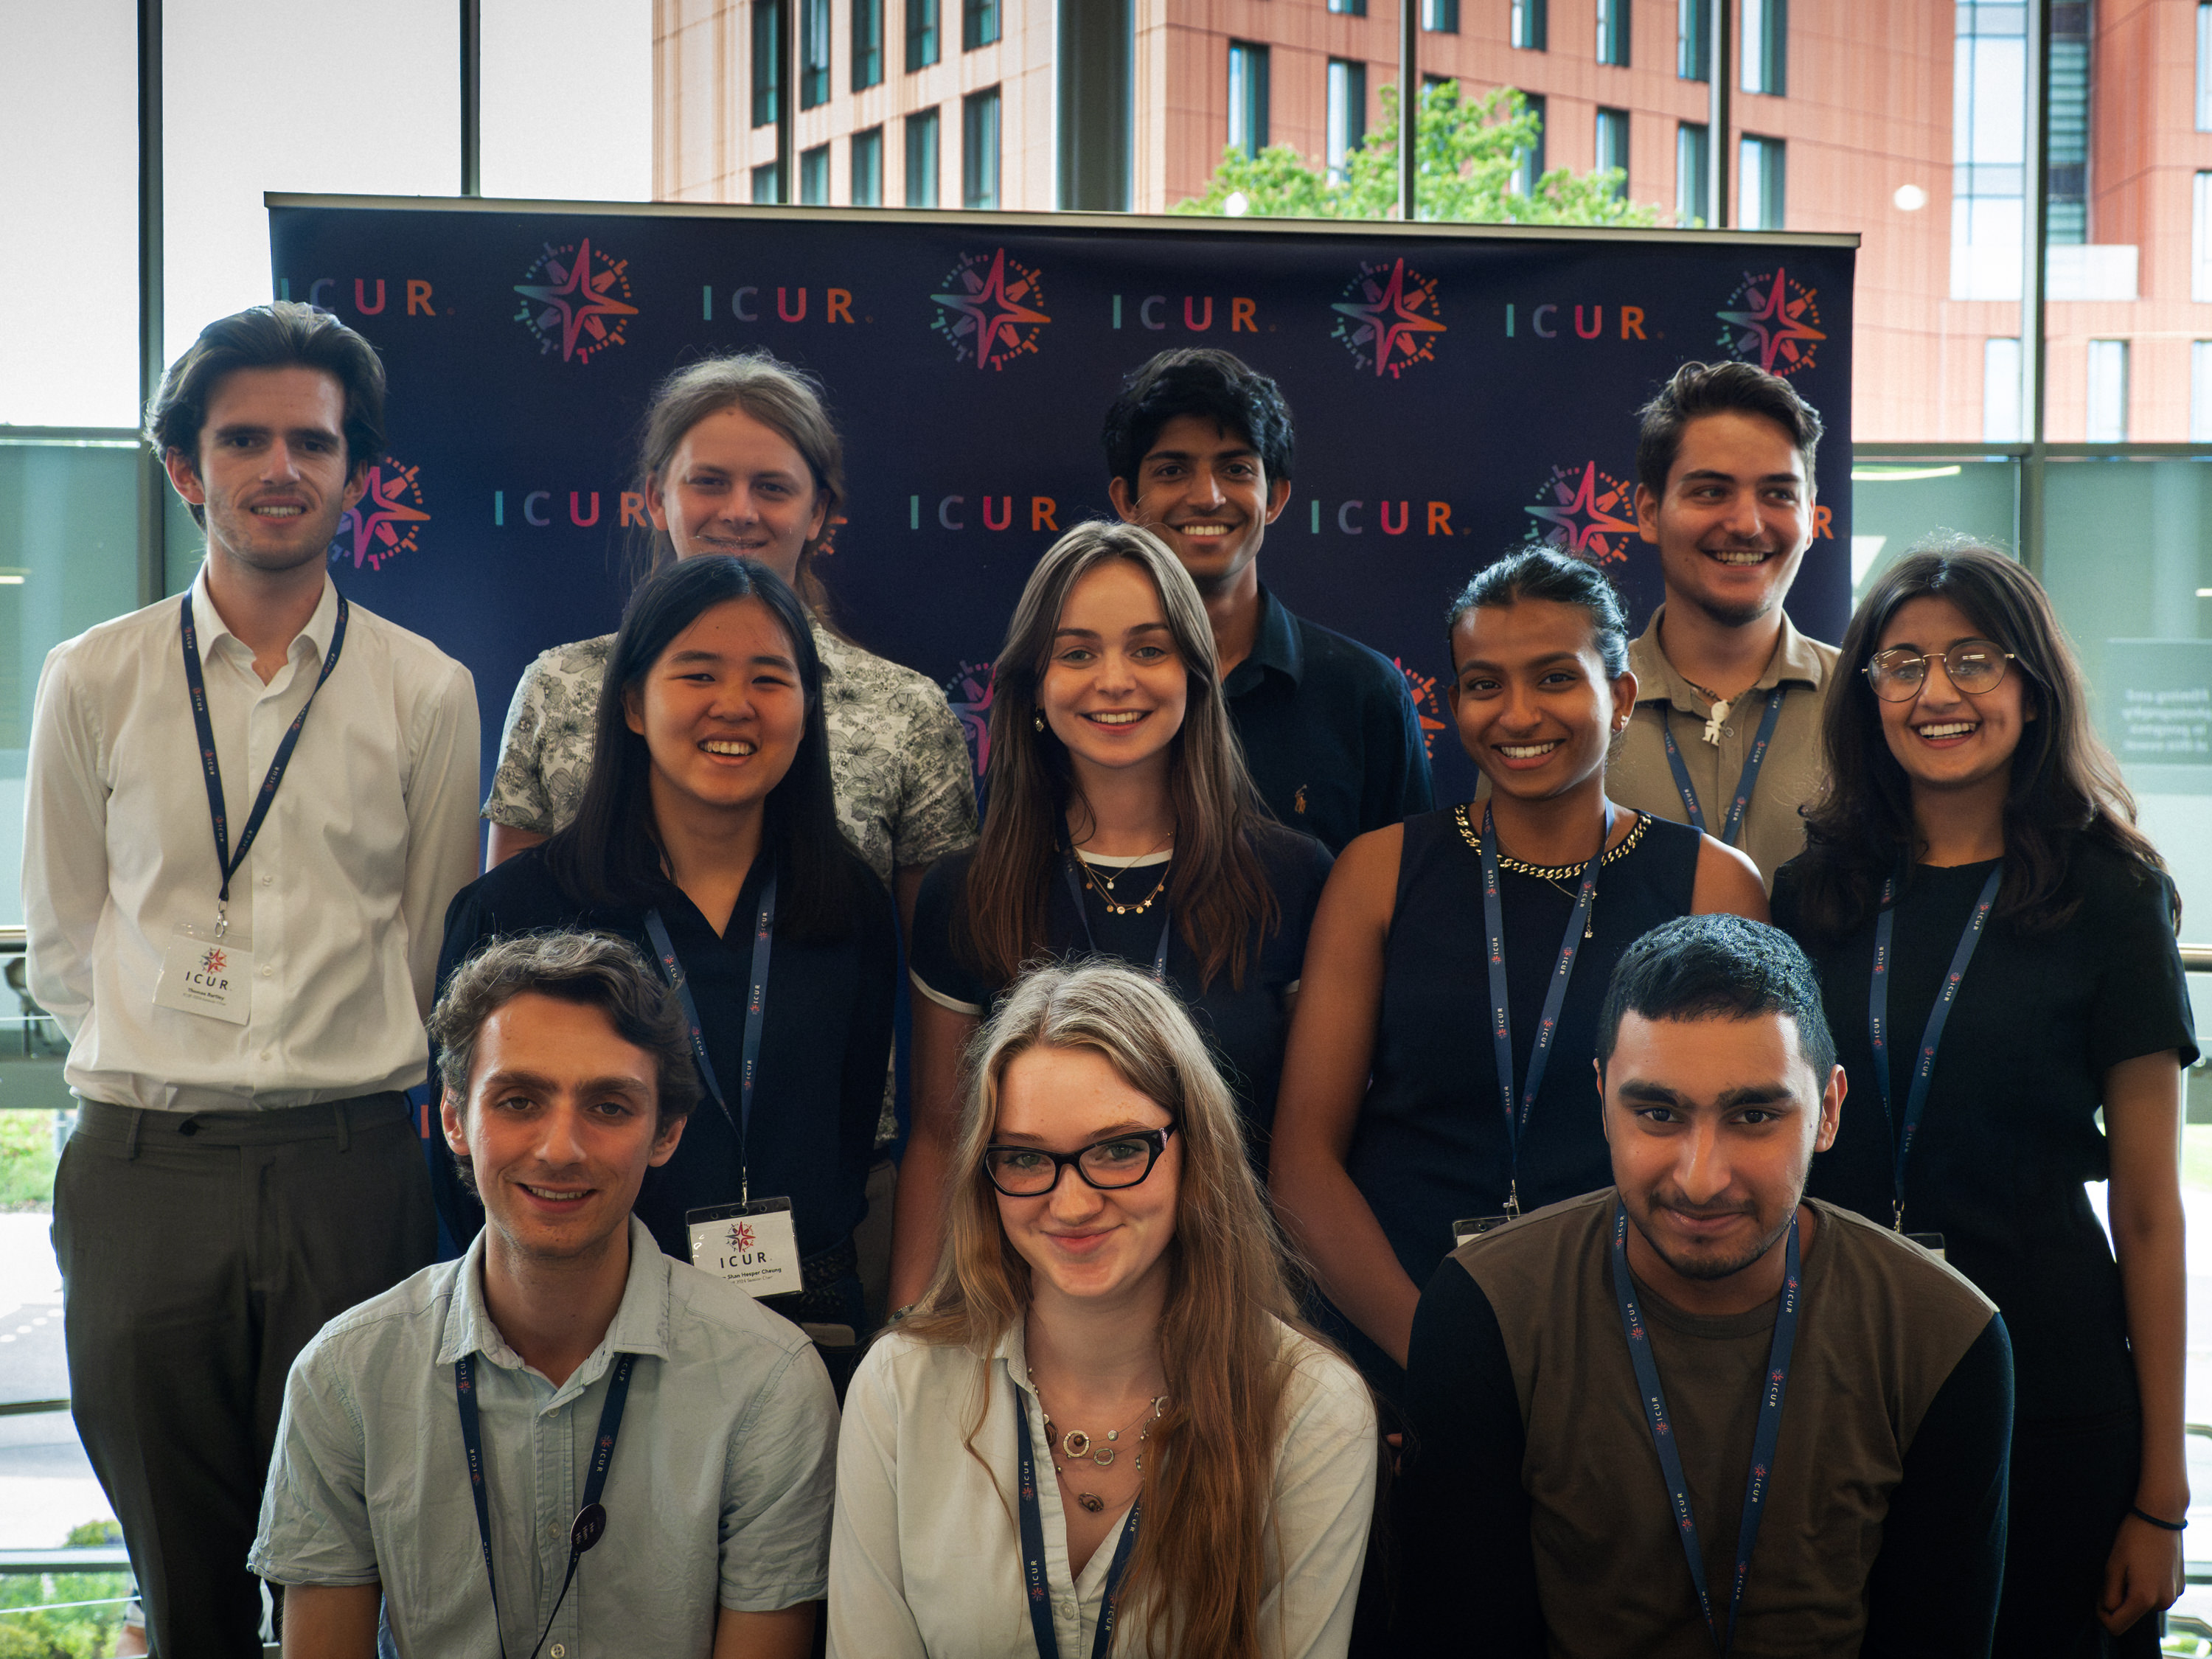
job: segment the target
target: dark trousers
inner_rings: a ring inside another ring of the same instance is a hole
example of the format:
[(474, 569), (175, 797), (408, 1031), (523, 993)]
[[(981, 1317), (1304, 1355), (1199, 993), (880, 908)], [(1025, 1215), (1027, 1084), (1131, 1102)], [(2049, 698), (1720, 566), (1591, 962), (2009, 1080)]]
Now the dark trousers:
[(161, 1659), (258, 1656), (259, 1585), (246, 1568), (291, 1361), (326, 1321), (431, 1262), (436, 1227), (413, 1115), (400, 1095), (386, 1092), (335, 1103), (263, 1112), (178, 1114), (84, 1102), (57, 1175), (53, 1241), (62, 1271), (73, 1416), (87, 1452), (120, 1522), (147, 1614), (150, 1650)]
[(2119, 1637), (2108, 1633), (2096, 1616), (2110, 1552), (2138, 1484), (2142, 1429), (2137, 1412), (2129, 1409), (2097, 1417), (2016, 1423), (2013, 1437), (2006, 1554), (1994, 1654), (2008, 1659), (2155, 1659), (2162, 1620), (2148, 1614)]

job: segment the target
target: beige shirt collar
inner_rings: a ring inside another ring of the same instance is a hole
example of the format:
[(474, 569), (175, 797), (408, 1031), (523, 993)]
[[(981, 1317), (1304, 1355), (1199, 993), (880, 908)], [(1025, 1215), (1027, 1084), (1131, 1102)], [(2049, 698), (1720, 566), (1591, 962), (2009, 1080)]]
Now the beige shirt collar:
[[(1663, 603), (1654, 612), (1644, 633), (1630, 644), (1630, 667), (1638, 681), (1638, 702), (1665, 702), (1686, 714), (1705, 718), (1708, 703), (1673, 666), (1660, 644), (1660, 629), (1665, 607)], [(1782, 619), (1782, 631), (1774, 651), (1753, 690), (1771, 690), (1785, 683), (1821, 688), (1828, 675), (1828, 665), (1813, 641), (1798, 631), (1785, 612)]]

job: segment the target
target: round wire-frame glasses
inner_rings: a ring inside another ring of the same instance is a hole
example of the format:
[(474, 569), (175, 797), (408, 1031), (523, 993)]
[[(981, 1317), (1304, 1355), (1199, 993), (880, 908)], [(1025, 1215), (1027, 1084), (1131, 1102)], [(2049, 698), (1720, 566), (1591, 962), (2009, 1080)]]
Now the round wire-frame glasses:
[(1081, 1180), (1097, 1190), (1113, 1191), (1137, 1186), (1147, 1179), (1176, 1126), (1172, 1123), (1157, 1129), (1123, 1132), (1066, 1153), (1037, 1147), (995, 1145), (986, 1146), (983, 1160), (984, 1171), (997, 1191), (1009, 1197), (1041, 1197), (1056, 1189), (1064, 1167), (1073, 1166)]
[(1901, 645), (1876, 653), (1863, 669), (1873, 690), (1881, 700), (1896, 702), (1910, 702), (1919, 695), (1925, 682), (1929, 661), (1940, 659), (1951, 684), (1962, 694), (1978, 695), (1990, 691), (2002, 681), (2016, 654), (2003, 651), (1995, 642), (1979, 638), (1960, 641), (1942, 652), (1923, 653)]

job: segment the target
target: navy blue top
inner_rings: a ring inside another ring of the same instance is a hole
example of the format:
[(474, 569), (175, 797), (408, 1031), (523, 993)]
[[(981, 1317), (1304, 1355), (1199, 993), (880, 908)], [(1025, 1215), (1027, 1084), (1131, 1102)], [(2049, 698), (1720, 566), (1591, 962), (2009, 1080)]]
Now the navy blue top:
[[(1263, 869), (1279, 911), (1274, 930), (1249, 940), (1243, 987), (1232, 986), (1226, 968), (1201, 989), (1200, 964), (1178, 928), (1170, 941), (1167, 981), (1190, 1009), (1240, 1107), (1255, 1168), (1263, 1176), (1289, 1022), (1288, 993), (1300, 979), (1309, 930), (1334, 857), (1313, 838), (1267, 825), (1255, 839)], [(980, 973), (967, 961), (961, 941), (971, 849), (940, 859), (926, 875), (918, 899), (909, 960), (914, 977), (937, 1000), (981, 1015), (1007, 988)], [(1088, 885), (1083, 890), (1091, 937), (1101, 953), (1150, 971), (1163, 922), (1158, 903), (1141, 915), (1113, 915)], [(1065, 883), (1056, 876), (1048, 887), (1048, 930), (1041, 954), (1078, 957), (1086, 952), (1086, 933)], [(1135, 866), (1120, 883), (1124, 897), (1148, 893), (1170, 866)]]
[[(1413, 1283), (1425, 1285), (1454, 1244), (1455, 1220), (1503, 1213), (1513, 1172), (1489, 1030), (1480, 854), (1447, 808), (1406, 820), (1370, 1077), (1346, 1165)], [(1601, 865), (1587, 940), (1576, 958), (1547, 1067), (1520, 1144), (1517, 1194), (1523, 1212), (1610, 1185), (1613, 1177), (1592, 1067), (1598, 1013), (1613, 968), (1629, 944), (1655, 926), (1691, 912), (1700, 838), (1690, 827), (1647, 816)], [(1579, 867), (1553, 880), (1505, 868), (1500, 882), (1516, 1080), (1522, 1079), (1572, 903)], [(1400, 1370), (1364, 1340), (1352, 1344), (1362, 1368), (1394, 1388)]]
[[(2109, 848), (2077, 839), (2065, 890), (2079, 908), (2063, 926), (2036, 934), (1997, 910), (1965, 973), (1943, 1036), (1905, 1179), (1905, 1227), (1943, 1234), (1947, 1260), (2000, 1306), (2015, 1347), (2017, 1416), (2022, 1420), (2096, 1415), (2137, 1403), (2118, 1268), (2082, 1184), (2110, 1178), (2110, 1149), (2098, 1121), (2104, 1073), (2119, 1061), (2174, 1048), (2185, 1067), (2197, 1058), (2191, 1003), (2167, 908), (2171, 884)], [(1888, 1226), (1893, 1218), (1894, 1138), (1875, 1082), (1868, 1017), (1875, 918), (1838, 941), (1811, 939), (1799, 913), (1802, 857), (1777, 872), (1773, 920), (1802, 942), (1821, 975), (1825, 1009), (1850, 1087), (1835, 1146), (1814, 1160), (1808, 1191)], [(1992, 864), (1916, 867), (1896, 906), (1888, 1000), (1893, 1100), (1903, 1108), (1924, 1028), (1957, 942)]]
[(1431, 774), (1418, 716), (1401, 671), (1373, 649), (1291, 614), (1262, 584), (1258, 631), (1251, 653), (1224, 678), (1222, 688), (1258, 792), (1282, 823), (1317, 837), (1334, 854), (1358, 835), (1431, 808)]
[[(863, 866), (856, 871), (854, 929), (845, 939), (775, 939), (750, 1135), (750, 1188), (752, 1197), (789, 1196), (801, 1256), (811, 1256), (845, 1241), (866, 1211), (866, 1184), (884, 1092), (897, 979), (896, 924), (888, 894)], [(641, 908), (581, 907), (557, 886), (538, 847), (498, 866), (458, 894), (450, 907), (438, 972), (440, 988), (470, 952), (489, 937), (568, 927), (606, 930), (629, 939), (659, 971)], [(691, 987), (709, 1054), (736, 1114), (753, 930), (767, 860), (758, 860), (735, 902), (726, 934), (718, 936), (695, 905), (672, 884), (658, 906)], [(685, 1211), (738, 1201), (738, 1141), (734, 1126), (702, 1091), (672, 1158), (647, 1173), (635, 1209), (666, 1255), (690, 1261)], [(434, 1183), (442, 1215), (456, 1243), (465, 1248), (483, 1224), (483, 1211), (439, 1158)]]

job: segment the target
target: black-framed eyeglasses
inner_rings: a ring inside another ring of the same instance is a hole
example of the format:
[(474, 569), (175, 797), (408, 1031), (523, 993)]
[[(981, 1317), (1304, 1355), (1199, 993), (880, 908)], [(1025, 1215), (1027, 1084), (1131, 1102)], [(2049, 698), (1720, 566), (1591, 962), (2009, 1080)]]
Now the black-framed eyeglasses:
[(1942, 653), (1921, 653), (1904, 646), (1877, 653), (1863, 670), (1875, 695), (1886, 702), (1908, 702), (1918, 696), (1925, 682), (1929, 660), (1942, 659), (1949, 683), (1960, 692), (1976, 696), (1991, 690), (2001, 682), (2015, 656), (1985, 639), (1962, 640)]
[(1172, 1123), (1158, 1129), (1125, 1132), (1065, 1154), (1036, 1147), (992, 1145), (986, 1148), (983, 1161), (986, 1174), (997, 1190), (1008, 1197), (1042, 1196), (1056, 1188), (1063, 1169), (1073, 1164), (1081, 1179), (1097, 1190), (1118, 1190), (1139, 1185), (1148, 1177), (1176, 1126)]

